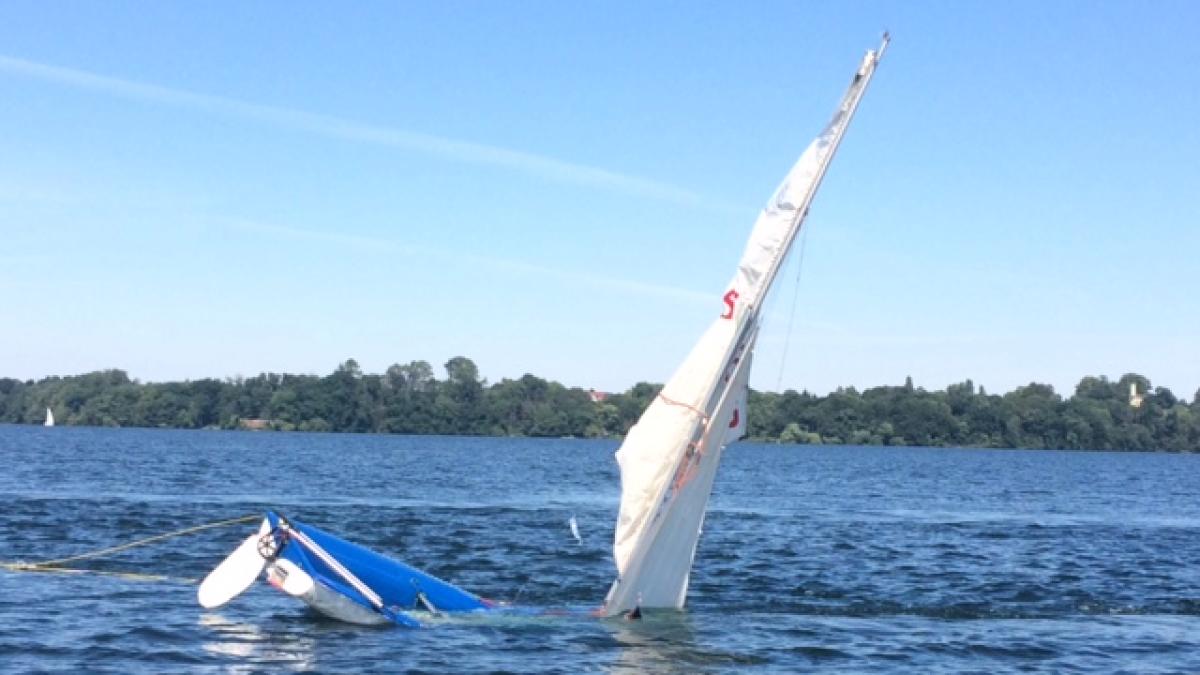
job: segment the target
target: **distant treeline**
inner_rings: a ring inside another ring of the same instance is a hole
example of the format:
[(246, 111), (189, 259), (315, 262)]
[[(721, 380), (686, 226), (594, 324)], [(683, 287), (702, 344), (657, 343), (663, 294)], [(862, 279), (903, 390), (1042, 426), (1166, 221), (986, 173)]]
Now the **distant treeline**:
[[(618, 437), (626, 433), (661, 387), (641, 382), (625, 392), (602, 395), (528, 375), (488, 385), (470, 359), (458, 356), (445, 363), (446, 379), (437, 379), (430, 364), (424, 361), (393, 365), (383, 374), (364, 374), (353, 359), (326, 376), (264, 373), (255, 377), (140, 384), (118, 369), (36, 381), (0, 379), (0, 423), (41, 424), (48, 406), (59, 424), (80, 425), (191, 428), (262, 428), (280, 430), (462, 435)], [(824, 396), (788, 390), (782, 394), (751, 392), (747, 417), (751, 439), (795, 443), (1133, 450), (1200, 451), (1200, 390), (1190, 403), (1134, 373), (1113, 381), (1100, 377), (1085, 377), (1065, 400), (1048, 385), (1034, 383), (1002, 395), (988, 394), (969, 380), (932, 392), (911, 384), (866, 389), (843, 388)], [(1131, 384), (1139, 396), (1131, 399)]]

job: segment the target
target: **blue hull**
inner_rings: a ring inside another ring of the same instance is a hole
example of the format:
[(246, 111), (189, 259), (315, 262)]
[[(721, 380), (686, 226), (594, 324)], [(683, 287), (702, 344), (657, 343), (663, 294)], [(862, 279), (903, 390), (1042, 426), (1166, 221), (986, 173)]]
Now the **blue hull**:
[[(293, 563), (313, 578), (314, 582), (345, 597), (363, 607), (401, 625), (420, 626), (408, 613), (414, 610), (435, 610), (439, 612), (468, 612), (491, 609), (493, 603), (424, 572), (337, 537), (318, 528), (290, 519), (283, 519), (274, 512), (267, 512), (266, 517), (271, 527), (275, 543), (279, 546), (277, 557)], [(380, 598), (384, 608), (377, 608), (341, 574), (329, 566), (304, 544), (285, 532), (289, 528), (301, 533), (327, 553)]]

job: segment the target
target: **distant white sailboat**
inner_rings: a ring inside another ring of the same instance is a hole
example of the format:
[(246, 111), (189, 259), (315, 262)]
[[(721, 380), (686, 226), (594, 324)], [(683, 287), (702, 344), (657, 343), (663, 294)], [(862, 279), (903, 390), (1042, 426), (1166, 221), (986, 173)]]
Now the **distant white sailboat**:
[(44, 422), (44, 427), (51, 427), (55, 426), (55, 422), (53, 414), (51, 408), (47, 407), (46, 410), (46, 416)]
[(725, 446), (745, 435), (745, 409), (751, 360), (764, 299), (805, 218), (814, 195), (888, 43), (886, 34), (878, 50), (868, 50), (831, 122), (800, 157), (757, 220), (736, 273), (723, 297), (723, 310), (627, 436), (616, 454), (621, 474), (622, 492), (614, 540), (614, 556), (619, 575), (607, 595), (602, 613), (610, 616), (642, 608), (683, 608), (690, 573), (720, 457)]

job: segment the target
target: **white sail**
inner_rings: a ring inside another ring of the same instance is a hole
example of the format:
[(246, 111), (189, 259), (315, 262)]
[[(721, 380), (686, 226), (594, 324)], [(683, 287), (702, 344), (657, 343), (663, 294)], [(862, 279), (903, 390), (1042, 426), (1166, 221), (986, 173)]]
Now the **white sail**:
[(46, 410), (46, 416), (44, 422), (44, 427), (53, 427), (55, 424), (54, 417), (51, 408), (47, 407)]
[(801, 156), (756, 221), (734, 278), (722, 297), (723, 310), (627, 436), (615, 455), (621, 470), (622, 493), (613, 551), (619, 575), (605, 600), (604, 612), (610, 616), (636, 607), (682, 607), (707, 504), (722, 451), (727, 444), (745, 434), (745, 404), (752, 352), (757, 332), (761, 305), (794, 239), (830, 161), (887, 44), (887, 35), (878, 50), (868, 51), (831, 122)]

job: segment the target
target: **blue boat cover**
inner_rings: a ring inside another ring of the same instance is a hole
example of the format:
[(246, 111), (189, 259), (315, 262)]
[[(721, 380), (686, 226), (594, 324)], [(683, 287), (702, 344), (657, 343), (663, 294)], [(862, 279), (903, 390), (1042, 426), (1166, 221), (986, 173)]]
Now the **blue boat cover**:
[[(318, 528), (287, 518), (288, 525), (306, 535), (381, 598), (387, 609), (396, 614), (407, 611), (429, 609), (417, 595), (422, 594), (430, 606), (444, 612), (459, 612), (489, 609), (493, 603), (424, 572), (328, 533)], [(293, 562), (320, 583), (371, 610), (375, 610), (372, 604), (337, 573), (298, 542), (289, 539), (284, 542), (278, 556)], [(280, 516), (268, 510), (266, 516), (273, 531), (278, 532)], [(410, 624), (409, 620), (396, 616), (388, 616), (399, 623)]]

